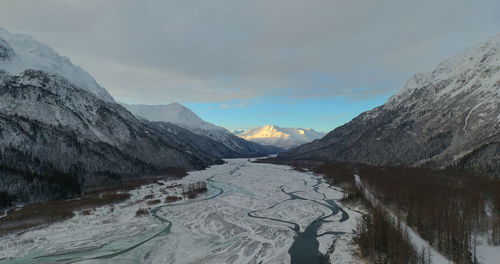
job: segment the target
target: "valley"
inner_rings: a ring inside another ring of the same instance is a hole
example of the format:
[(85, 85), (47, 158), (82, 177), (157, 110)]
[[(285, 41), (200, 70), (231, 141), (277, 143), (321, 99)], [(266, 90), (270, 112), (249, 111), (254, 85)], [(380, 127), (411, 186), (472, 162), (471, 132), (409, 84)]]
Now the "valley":
[[(131, 192), (131, 199), (114, 205), (97, 208), (90, 216), (79, 212), (71, 219), (28, 232), (5, 236), (0, 239), (0, 263), (43, 263), (52, 262), (79, 263), (272, 263), (328, 263), (328, 259), (348, 263), (356, 263), (352, 241), (360, 214), (345, 207), (337, 201), (343, 197), (342, 190), (330, 187), (323, 179), (308, 172), (299, 172), (287, 166), (258, 163), (253, 163), (246, 159), (232, 159), (221, 165), (215, 165), (203, 171), (191, 172), (183, 179), (146, 185)], [(171, 203), (164, 201), (168, 195), (180, 195), (174, 190), (165, 191), (165, 186), (202, 181), (208, 181), (208, 192), (191, 200), (185, 199)], [(135, 216), (138, 208), (148, 208), (149, 216)], [(160, 204), (148, 206), (150, 200), (161, 200)]]
[(482, 3), (387, 2), (317, 1), (213, 1), (198, 3), (187, 1), (4, 1), (0, 14), (0, 264), (74, 263), (97, 264), (344, 264), (499, 264), (500, 255), (500, 44), (498, 4)]

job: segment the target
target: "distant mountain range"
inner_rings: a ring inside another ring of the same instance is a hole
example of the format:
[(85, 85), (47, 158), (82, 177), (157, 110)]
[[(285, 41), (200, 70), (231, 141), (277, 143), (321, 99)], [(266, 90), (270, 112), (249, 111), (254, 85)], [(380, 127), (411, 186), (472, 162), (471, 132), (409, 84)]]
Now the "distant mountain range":
[(267, 125), (260, 127), (256, 128), (246, 131), (235, 131), (235, 134), (240, 137), (249, 141), (256, 142), (261, 144), (279, 147), (285, 149), (290, 149), (306, 143), (308, 143), (316, 139), (322, 138), (325, 134), (324, 132), (317, 132), (313, 129), (291, 128), (285, 128), (277, 126)]
[(0, 194), (1, 204), (6, 204), (4, 199), (27, 202), (71, 197), (92, 188), (98, 188), (127, 180), (177, 174), (183, 170), (203, 169), (210, 165), (223, 163), (222, 158), (273, 154), (274, 149), (247, 142), (234, 136), (236, 144), (241, 143), (243, 150), (231, 149), (212, 137), (194, 133), (178, 125), (164, 122), (153, 122), (137, 117), (120, 105), (96, 82), (92, 76), (66, 58), (59, 55), (49, 47), (26, 35), (16, 34), (0, 29)]
[(121, 104), (131, 112), (138, 116), (145, 118), (150, 121), (168, 122), (184, 128), (200, 136), (206, 136), (222, 144), (228, 149), (225, 153), (224, 158), (237, 157), (259, 157), (277, 153), (284, 150), (274, 146), (267, 146), (245, 140), (236, 136), (226, 129), (203, 120), (192, 111), (186, 107), (178, 103), (173, 103), (166, 105), (143, 105)]
[(435, 167), (457, 167), (471, 169), (500, 177), (500, 34), (485, 42), (472, 47), (441, 63), (432, 72), (414, 75), (400, 92), (393, 96), (383, 105), (361, 114), (346, 124), (333, 130), (321, 139), (280, 154), (278, 158), (290, 160), (306, 159), (323, 160), (354, 161), (377, 165), (404, 165), (408, 166), (427, 165)]

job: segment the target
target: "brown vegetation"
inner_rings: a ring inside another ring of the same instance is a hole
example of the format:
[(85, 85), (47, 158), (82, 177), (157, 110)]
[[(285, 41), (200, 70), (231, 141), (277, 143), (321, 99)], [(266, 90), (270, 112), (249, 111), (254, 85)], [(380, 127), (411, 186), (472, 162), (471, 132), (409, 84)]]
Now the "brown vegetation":
[[(472, 263), (475, 259), (475, 235), (488, 235), (489, 242), (496, 245), (500, 245), (500, 180), (475, 175), (465, 171), (451, 170), (435, 170), (420, 168), (380, 167), (357, 164), (332, 162), (311, 167), (315, 173), (321, 173), (330, 184), (340, 187), (346, 191), (343, 202), (364, 201), (363, 193), (355, 185), (353, 174), (356, 173), (360, 175), (364, 185), (386, 206), (390, 208), (402, 218), (405, 222), (443, 254), (459, 263)], [(358, 242), (362, 251), (371, 259), (375, 256), (380, 257), (381, 253), (391, 260), (392, 252), (391, 245), (395, 245), (401, 239), (405, 240), (405, 233), (400, 237), (388, 234), (395, 230), (399, 231), (399, 225), (390, 221), (386, 217), (382, 220), (384, 215), (374, 208), (361, 227), (365, 234), (358, 237)], [(426, 259), (419, 254), (407, 252), (405, 257), (418, 256), (417, 260), (421, 263)], [(363, 239), (379, 241), (377, 245), (368, 243)], [(373, 229), (380, 228), (387, 231), (382, 232)], [(369, 202), (365, 201), (366, 206), (371, 207)], [(491, 211), (491, 216), (486, 212)]]
[(325, 179), (332, 185), (341, 186), (345, 185), (349, 188), (355, 188), (354, 176), (353, 178), (354, 165), (349, 163), (327, 163), (320, 166), (315, 167), (313, 170), (314, 172), (319, 174), (323, 174)]
[(341, 201), (344, 202), (354, 202), (359, 201), (362, 197), (362, 192), (357, 188), (354, 180), (353, 173), (356, 169), (355, 168), (356, 165), (349, 163), (327, 163), (320, 166), (313, 168), (314, 173), (318, 174), (322, 174), (323, 176), (330, 185), (334, 185), (341, 188), (345, 191), (344, 196)]
[(8, 215), (0, 219), (0, 235), (9, 233), (22, 231), (30, 228), (34, 228), (48, 225), (58, 221), (68, 219), (73, 217), (75, 211), (87, 209), (84, 214), (90, 209), (105, 205), (123, 201), (129, 198), (131, 194), (118, 192), (111, 190), (112, 191), (96, 192), (89, 194), (77, 199), (57, 201), (52, 201), (29, 204), (16, 210), (9, 211)]
[(182, 199), (182, 197), (174, 196), (167, 196), (165, 200), (165, 203), (169, 203), (177, 201)]
[(185, 197), (189, 199), (193, 199), (199, 195), (200, 194), (208, 191), (207, 187), (206, 182), (202, 181), (201, 181), (194, 183), (190, 183), (186, 185), (183, 185), (182, 192), (182, 193)]
[(395, 222), (379, 207), (372, 207), (371, 203), (364, 198), (363, 191), (356, 186), (354, 176), (361, 164), (333, 162), (311, 168), (315, 173), (322, 174), (329, 184), (340, 187), (345, 191), (344, 196), (341, 201), (347, 203), (357, 203), (361, 202), (369, 211), (358, 224), (358, 234), (354, 241), (360, 246), (361, 255), (371, 263), (397, 263), (420, 264), (428, 263), (428, 258), (424, 255), (419, 254), (412, 245), (407, 233), (400, 224)]
[(153, 200), (150, 200), (146, 202), (148, 206), (149, 205), (155, 205), (161, 203), (161, 200), (157, 199)]
[(390, 263), (423, 264), (431, 262), (424, 252), (420, 255), (413, 247), (408, 232), (404, 229), (400, 223), (396, 222), (389, 216), (385, 213), (383, 209), (377, 207), (375, 208), (370, 208), (370, 214), (365, 217), (358, 225), (358, 236), (354, 239), (360, 247), (362, 255), (371, 263)]
[[(132, 180), (112, 186), (104, 188), (95, 188), (87, 191), (79, 198), (68, 200), (51, 201), (29, 204), (21, 208), (9, 210), (7, 216), (0, 218), (0, 235), (10, 233), (23, 231), (31, 228), (35, 228), (49, 225), (55, 222), (71, 218), (75, 215), (74, 211), (83, 210), (82, 214), (87, 215), (91, 215), (92, 211), (88, 210), (108, 204), (114, 204), (125, 200), (130, 197), (129, 191), (143, 185), (156, 182), (161, 185), (165, 184), (158, 182), (158, 177), (137, 180)], [(177, 178), (186, 175), (186, 170), (181, 168), (171, 168), (163, 173)], [(10, 206), (9, 200), (5, 193), (0, 193), (0, 206)], [(173, 188), (181, 186), (176, 184), (171, 184), (168, 188)], [(160, 200), (148, 201), (156, 204), (161, 202)], [(152, 194), (150, 197), (146, 199), (151, 199), (155, 197)], [(114, 208), (110, 209), (111, 213)]]
[(83, 210), (82, 213), (82, 215), (88, 215), (86, 216), (91, 215), (92, 215), (92, 210), (86, 209), (88, 210)]
[(136, 215), (135, 216), (137, 217), (148, 216), (149, 214), (148, 210), (144, 208), (140, 208), (136, 211)]
[(108, 192), (123, 192), (133, 190), (141, 186), (150, 184), (155, 183), (157, 182), (155, 181), (157, 180), (145, 178), (147, 179), (131, 180), (118, 184), (110, 186), (108, 186), (104, 188), (99, 188), (89, 189), (84, 193), (86, 194), (90, 194)]
[[(363, 182), (379, 199), (384, 204), (391, 207), (401, 216), (403, 220), (442, 253), (458, 263), (471, 263), (475, 261), (475, 241), (474, 237), (480, 234), (487, 235), (489, 230), (489, 240), (494, 243), (498, 243), (500, 239), (499, 204), (496, 200), (500, 193), (500, 181), (482, 177), (461, 171), (447, 170), (437, 170), (410, 168), (396, 168), (363, 166), (359, 171)], [(494, 214), (491, 218), (486, 212), (487, 208), (492, 208)]]

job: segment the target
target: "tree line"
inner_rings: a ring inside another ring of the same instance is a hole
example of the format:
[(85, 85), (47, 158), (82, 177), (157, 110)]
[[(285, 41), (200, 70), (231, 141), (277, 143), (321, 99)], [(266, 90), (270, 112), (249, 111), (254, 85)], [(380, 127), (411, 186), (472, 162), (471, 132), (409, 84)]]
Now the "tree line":
[[(466, 171), (448, 169), (444, 170), (435, 170), (423, 168), (381, 167), (344, 163), (329, 163), (315, 168), (315, 172), (324, 174), (326, 179), (332, 184), (342, 187), (346, 192), (344, 201), (360, 201), (364, 200), (362, 192), (357, 188), (354, 182), (353, 171), (359, 174), (364, 184), (384, 205), (392, 210), (423, 238), (444, 255), (458, 263), (475, 263), (477, 241), (479, 237), (486, 237), (488, 242), (492, 245), (500, 245), (500, 180), (486, 177)], [(371, 208), (369, 216), (365, 218), (360, 226), (360, 234), (357, 241), (363, 254), (372, 261), (375, 255), (380, 260), (380, 254), (384, 255), (386, 260), (391, 259), (394, 249), (391, 245), (396, 246), (397, 241), (404, 241), (406, 236), (397, 223), (393, 222), (376, 208)], [(409, 261), (384, 261), (376, 263), (415, 263), (425, 261), (419, 252), (404, 251), (404, 255)], [(400, 237), (396, 236), (393, 231), (399, 231)], [(370, 203), (365, 200), (365, 204), (370, 208)]]

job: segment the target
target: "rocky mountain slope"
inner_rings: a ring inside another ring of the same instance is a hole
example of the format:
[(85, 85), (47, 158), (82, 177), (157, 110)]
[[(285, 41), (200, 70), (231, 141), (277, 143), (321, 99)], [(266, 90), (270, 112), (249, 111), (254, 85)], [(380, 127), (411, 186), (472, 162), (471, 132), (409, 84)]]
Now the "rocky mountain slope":
[(0, 165), (0, 190), (20, 196), (27, 195), (22, 200), (40, 200), (46, 198), (57, 198), (79, 193), (82, 189), (96, 187), (103, 184), (141, 176), (166, 174), (173, 168), (202, 169), (211, 164), (220, 163), (220, 160), (207, 153), (200, 151), (194, 143), (198, 138), (183, 135), (179, 137), (179, 133), (192, 134), (182, 128), (169, 124), (162, 126), (138, 119), (119, 104), (107, 102), (86, 91), (75, 86), (64, 78), (40, 71), (28, 70), (14, 77), (0, 72)]
[(238, 133), (236, 135), (244, 139), (266, 145), (276, 146), (285, 149), (289, 149), (312, 141), (321, 138), (326, 134), (322, 132), (317, 132), (312, 129), (292, 128), (285, 128), (277, 126), (266, 125), (261, 127)]
[(60, 55), (48, 46), (40, 42), (28, 35), (12, 33), (4, 29), (0, 28), (0, 70), (3, 70), (12, 75), (18, 75), (25, 70), (30, 69), (40, 70), (52, 74), (58, 75), (63, 77), (79, 88), (89, 91), (105, 101), (115, 101), (112, 97), (104, 88), (100, 86), (90, 74), (72, 63), (69, 58)]
[(139, 119), (119, 104), (87, 73), (46, 46), (27, 36), (12, 34), (0, 29), (0, 201), (15, 199), (26, 202), (68, 197), (78, 194), (87, 189), (104, 186), (109, 183), (146, 177), (179, 174), (184, 170), (201, 169), (213, 164), (223, 163), (218, 157), (229, 150), (221, 144), (207, 137), (199, 136), (173, 124), (151, 122)]
[(234, 135), (226, 129), (203, 120), (188, 108), (178, 103), (173, 103), (166, 105), (143, 105), (121, 104), (133, 113), (150, 121), (163, 122), (167, 122), (175, 124), (201, 136), (206, 136), (224, 145), (228, 150), (222, 157), (227, 158), (264, 156), (282, 151), (282, 148), (271, 146), (264, 146), (257, 143), (247, 141)]
[(500, 34), (485, 42), (472, 47), (441, 63), (432, 72), (416, 75), (409, 80), (404, 88), (381, 106), (361, 114), (348, 123), (330, 132), (323, 138), (279, 155), (282, 159), (308, 159), (354, 161), (378, 165), (412, 165), (455, 166), (468, 168), (498, 176), (500, 175)]

